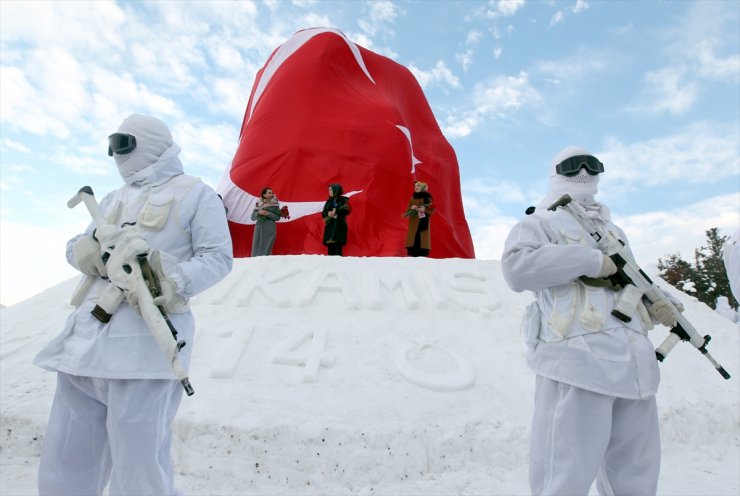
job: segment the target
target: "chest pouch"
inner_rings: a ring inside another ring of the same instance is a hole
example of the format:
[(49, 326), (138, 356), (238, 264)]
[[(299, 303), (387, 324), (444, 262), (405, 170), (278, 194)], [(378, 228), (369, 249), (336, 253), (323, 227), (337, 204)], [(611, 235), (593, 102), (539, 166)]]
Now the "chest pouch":
[(147, 199), (138, 216), (138, 225), (146, 230), (158, 231), (163, 228), (167, 221), (173, 201), (173, 196), (169, 193), (165, 194), (159, 193), (151, 193)]

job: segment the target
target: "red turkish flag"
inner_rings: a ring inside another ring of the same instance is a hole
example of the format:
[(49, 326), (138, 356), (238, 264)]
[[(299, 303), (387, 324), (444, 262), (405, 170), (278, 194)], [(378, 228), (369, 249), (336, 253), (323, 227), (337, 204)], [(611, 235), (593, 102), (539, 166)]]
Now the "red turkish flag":
[(254, 222), (250, 217), (262, 189), (269, 186), (283, 205), (289, 206), (290, 218), (279, 220), (273, 254), (325, 254), (327, 249), (321, 244), (324, 222), (321, 215), (329, 184), (341, 183), (352, 206), (352, 214), (347, 217), (349, 232), (344, 254), (350, 256), (404, 256), (408, 219), (402, 218), (412, 194), (414, 180), (426, 181), (436, 209), (431, 216), (431, 258), (474, 258), (474, 250), (462, 203), (458, 165), (454, 151), (442, 134), (418, 82), (404, 66), (353, 43), (339, 29), (313, 28), (298, 32), (274, 51), (256, 77), (245, 114), (238, 148), (230, 168), (217, 189), (226, 204), (235, 257), (250, 257)]

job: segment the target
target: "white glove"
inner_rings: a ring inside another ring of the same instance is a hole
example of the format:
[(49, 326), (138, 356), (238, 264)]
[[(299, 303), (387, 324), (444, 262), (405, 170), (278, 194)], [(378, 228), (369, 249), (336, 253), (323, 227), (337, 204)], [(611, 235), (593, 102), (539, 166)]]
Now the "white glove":
[(159, 278), (160, 292), (160, 296), (156, 297), (153, 301), (155, 305), (164, 307), (168, 305), (176, 295), (176, 286), (174, 282), (170, 279), (164, 278)]
[(665, 297), (675, 306), (678, 311), (682, 313), (684, 310), (684, 305), (677, 299), (665, 290), (663, 288), (659, 288)]
[(677, 318), (672, 311), (671, 304), (667, 301), (661, 299), (647, 307), (649, 314), (663, 325), (670, 328), (675, 327), (677, 323)]
[(135, 283), (132, 278), (138, 277), (139, 270), (127, 271), (126, 266), (138, 268), (137, 255), (149, 254), (149, 246), (139, 233), (138, 229), (132, 226), (128, 226), (119, 230), (118, 237), (115, 245), (106, 264), (109, 279), (120, 288), (126, 290), (130, 290), (135, 287)]
[(79, 270), (84, 274), (88, 275), (106, 277), (106, 268), (101, 256), (100, 247), (99, 243), (93, 237), (84, 236), (77, 241), (73, 248), (74, 260)]
[(109, 224), (98, 228), (95, 230), (94, 235), (100, 245), (100, 252), (103, 253), (111, 251), (118, 241), (124, 229), (113, 225)]
[(605, 255), (601, 255), (603, 256), (601, 269), (599, 271), (594, 277), (598, 279), (602, 279), (612, 275), (617, 272), (617, 268), (611, 258)]
[[(160, 295), (152, 300), (155, 306), (163, 306), (168, 313), (169, 313), (167, 305), (177, 296), (176, 292), (175, 283), (169, 279), (160, 279), (159, 283), (160, 285)], [(137, 313), (141, 314), (139, 303), (140, 298), (138, 292), (134, 291), (126, 291), (125, 296), (129, 304)]]
[(150, 254), (149, 259), (149, 263), (155, 275), (158, 279), (160, 287), (160, 296), (154, 299), (154, 303), (159, 306), (163, 306), (169, 312), (176, 312), (180, 306), (186, 303), (183, 297), (178, 295), (175, 281), (166, 275), (163, 266), (163, 257), (169, 256), (157, 250)]

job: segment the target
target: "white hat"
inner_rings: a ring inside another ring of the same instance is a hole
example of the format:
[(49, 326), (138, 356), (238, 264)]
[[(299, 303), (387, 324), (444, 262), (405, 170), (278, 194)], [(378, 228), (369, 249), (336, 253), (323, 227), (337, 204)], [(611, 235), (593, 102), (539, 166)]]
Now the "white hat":
[(125, 182), (134, 182), (136, 174), (157, 162), (163, 153), (173, 145), (173, 141), (171, 133), (167, 126), (161, 121), (152, 117), (137, 114), (133, 114), (125, 119), (119, 127), (117, 132), (132, 135), (136, 138), (136, 147), (130, 153), (124, 154), (112, 153), (120, 173)]

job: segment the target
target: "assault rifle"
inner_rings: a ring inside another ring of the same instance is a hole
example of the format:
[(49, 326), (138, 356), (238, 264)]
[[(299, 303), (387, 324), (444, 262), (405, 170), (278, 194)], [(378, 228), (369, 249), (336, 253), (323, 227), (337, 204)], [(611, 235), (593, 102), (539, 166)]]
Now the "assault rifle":
[[(123, 258), (118, 257), (114, 248), (112, 252), (105, 251), (102, 255), (104, 263), (120, 264), (123, 271), (133, 277), (126, 278), (133, 283), (127, 288), (120, 288), (111, 282), (103, 291), (98, 304), (91, 313), (101, 322), (108, 322), (123, 298), (123, 289), (136, 294), (141, 314), (170, 367), (180, 381), (188, 396), (194, 395), (194, 390), (185, 371), (179, 361), (177, 355), (186, 342), (177, 340), (177, 332), (162, 306), (155, 305), (153, 300), (161, 294), (159, 282), (148, 261), (148, 252), (140, 252)], [(82, 201), (85, 205), (98, 229), (109, 224), (95, 198), (92, 188), (84, 185), (67, 203), (69, 208), (73, 208)], [(75, 293), (73, 300), (78, 302), (83, 295), (82, 290), (87, 291), (95, 280), (95, 276), (87, 276)], [(136, 229), (131, 225), (124, 225), (123, 230)]]
[(570, 214), (596, 242), (599, 249), (612, 260), (618, 269), (616, 273), (608, 277), (609, 282), (614, 289), (623, 289), (612, 313), (616, 317), (625, 322), (631, 320), (628, 316), (643, 296), (650, 302), (665, 301), (671, 308), (677, 323), (670, 331), (669, 335), (656, 350), (656, 358), (662, 362), (668, 354), (679, 341), (687, 341), (700, 351), (712, 364), (724, 379), (729, 379), (730, 375), (709, 353), (706, 347), (712, 337), (708, 335), (702, 337), (694, 327), (652, 281), (636, 263), (622, 241), (600, 227), (587, 216), (585, 209), (566, 193), (547, 209), (554, 212), (559, 206)]

